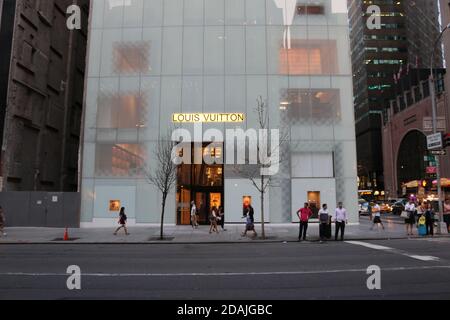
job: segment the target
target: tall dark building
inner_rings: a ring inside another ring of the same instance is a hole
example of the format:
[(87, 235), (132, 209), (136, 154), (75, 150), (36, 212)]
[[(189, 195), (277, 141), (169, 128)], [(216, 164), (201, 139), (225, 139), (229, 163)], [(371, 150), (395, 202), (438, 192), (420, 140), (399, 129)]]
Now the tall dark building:
[[(0, 0), (1, 19), (0, 24), (0, 143), (2, 147), (0, 180), (0, 190), (7, 191), (76, 191), (78, 178), (78, 156), (83, 98), (89, 0)], [(72, 4), (78, 5), (82, 10), (82, 30), (69, 30), (66, 25), (68, 16), (67, 9)]]
[[(359, 189), (366, 189), (382, 191), (384, 187), (381, 133), (382, 120), (385, 108), (396, 94), (394, 87), (397, 78), (406, 75), (411, 68), (425, 68), (429, 67), (431, 56), (431, 48), (439, 33), (439, 8), (437, 0), (422, 0), (418, 1), (404, 0), (377, 0), (371, 1), (349, 0), (349, 13), (351, 32), (352, 59), (354, 82), (356, 130), (358, 161), (358, 174), (360, 181)], [(381, 28), (370, 29), (367, 24), (367, 20), (373, 14), (367, 12), (370, 5), (376, 5), (380, 8)], [(436, 54), (435, 66), (442, 66), (442, 55)]]

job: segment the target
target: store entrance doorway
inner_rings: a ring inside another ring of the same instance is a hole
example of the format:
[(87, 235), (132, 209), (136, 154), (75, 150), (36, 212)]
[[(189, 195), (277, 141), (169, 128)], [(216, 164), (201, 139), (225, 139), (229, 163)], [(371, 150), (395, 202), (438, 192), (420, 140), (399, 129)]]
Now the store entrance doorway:
[[(187, 225), (191, 224), (191, 202), (194, 201), (197, 208), (197, 219), (200, 224), (209, 224), (209, 216), (211, 211), (214, 207), (218, 208), (223, 207), (224, 199), (224, 168), (223, 164), (219, 164), (209, 165), (204, 163), (200, 165), (196, 164), (188, 165), (184, 164), (179, 166), (178, 170), (176, 203), (177, 201), (177, 225)], [(200, 147), (192, 145), (192, 156), (197, 152), (201, 152), (205, 154), (209, 153), (211, 157), (217, 158), (217, 160), (222, 159), (223, 151), (223, 146), (208, 147), (210, 144), (203, 144), (200, 151)], [(216, 161), (220, 163), (224, 161)]]

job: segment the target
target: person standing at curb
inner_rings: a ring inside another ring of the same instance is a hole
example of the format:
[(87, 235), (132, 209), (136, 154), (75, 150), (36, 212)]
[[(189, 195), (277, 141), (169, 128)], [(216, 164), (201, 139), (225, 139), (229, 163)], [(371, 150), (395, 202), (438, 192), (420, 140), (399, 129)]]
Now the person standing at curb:
[(413, 228), (416, 223), (415, 215), (416, 211), (416, 206), (413, 199), (411, 198), (409, 202), (405, 207), (405, 210), (407, 214), (407, 217), (405, 218), (405, 222), (407, 234), (407, 236), (411, 236), (414, 235), (413, 232)]
[(377, 224), (378, 227), (379, 223), (382, 227), (384, 231), (385, 229), (383, 222), (382, 224), (381, 215), (381, 207), (376, 203), (373, 208), (372, 216), (369, 218), (373, 219), (373, 224), (370, 230), (372, 231)]
[(450, 199), (446, 199), (445, 203), (444, 204), (444, 221), (446, 224), (448, 233), (450, 233)]
[(197, 215), (197, 209), (196, 205), (194, 201), (192, 201), (191, 204), (191, 224), (193, 229), (197, 229), (199, 225), (198, 226)]
[(119, 231), (123, 228), (127, 236), (130, 235), (128, 232), (126, 225), (127, 223), (127, 217), (125, 213), (125, 209), (123, 206), (120, 211), (118, 224), (120, 224), (120, 227), (116, 229), (116, 230), (114, 233), (115, 237), (117, 235)]
[(301, 240), (306, 241), (308, 227), (309, 225), (309, 220), (313, 214), (310, 208), (308, 203), (305, 203), (303, 208), (297, 211), (297, 216), (299, 217), (300, 223), (299, 233), (299, 237), (298, 241), (300, 242), (303, 241)]
[(330, 226), (330, 222), (328, 209), (327, 204), (324, 204), (322, 208), (319, 212), (319, 223), (320, 221), (319, 230), (320, 242), (323, 243), (327, 238), (327, 230)]
[(434, 210), (431, 203), (428, 203), (426, 207), (425, 213), (426, 223), (427, 233), (425, 234), (429, 235), (434, 236), (434, 231), (435, 215)]
[(4, 231), (5, 223), (6, 225), (6, 220), (3, 208), (0, 205), (0, 237), (4, 236), (8, 236), (7, 235)]
[(338, 241), (339, 233), (340, 231), (341, 235), (341, 241), (344, 241), (345, 231), (346, 225), (348, 222), (348, 217), (346, 209), (343, 207), (343, 203), (341, 201), (338, 205), (338, 208), (336, 208), (334, 217), (334, 221), (336, 225), (335, 236), (335, 241)]

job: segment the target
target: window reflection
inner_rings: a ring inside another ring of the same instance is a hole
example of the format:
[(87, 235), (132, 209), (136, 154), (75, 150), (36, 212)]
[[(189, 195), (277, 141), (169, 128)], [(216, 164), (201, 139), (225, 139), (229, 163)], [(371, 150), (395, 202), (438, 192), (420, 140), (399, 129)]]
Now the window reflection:
[(151, 71), (149, 52), (150, 52), (150, 43), (147, 41), (138, 41), (134, 42), (117, 42), (113, 44), (113, 49), (114, 69), (116, 73), (123, 74), (128, 74), (143, 73)]
[(145, 97), (138, 92), (134, 92), (110, 94), (103, 92), (99, 94), (98, 102), (97, 125), (98, 128), (117, 128), (122, 129), (141, 128), (145, 126), (146, 122)]
[(282, 47), (279, 52), (280, 70), (280, 74), (303, 75), (339, 74), (337, 59), (337, 46), (335, 40), (291, 40), (291, 48), (289, 49)]
[(304, 89), (284, 89), (282, 95), (285, 99), (281, 102), (280, 107), (284, 115), (283, 120), (293, 125), (299, 123), (303, 123), (311, 121), (321, 124), (330, 124), (335, 120), (341, 119), (340, 93), (338, 89), (314, 89), (310, 90)]
[(143, 146), (136, 144), (99, 144), (96, 149), (95, 176), (112, 177), (125, 177), (140, 176), (142, 173), (142, 169), (144, 165), (144, 156), (145, 154)]

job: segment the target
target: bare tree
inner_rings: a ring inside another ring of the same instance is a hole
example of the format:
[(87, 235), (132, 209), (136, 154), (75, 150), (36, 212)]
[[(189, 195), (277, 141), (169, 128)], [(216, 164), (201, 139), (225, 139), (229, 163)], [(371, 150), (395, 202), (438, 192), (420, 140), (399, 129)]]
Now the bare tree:
[(176, 183), (177, 179), (177, 166), (174, 161), (175, 154), (173, 152), (175, 144), (171, 139), (171, 131), (169, 129), (167, 134), (159, 140), (157, 147), (154, 153), (156, 161), (152, 169), (147, 168), (145, 171), (146, 178), (151, 184), (158, 188), (162, 195), (161, 212), (160, 240), (164, 240), (164, 231), (163, 233), (166, 201), (169, 194)]
[[(270, 173), (270, 168), (274, 166), (279, 167), (283, 160), (281, 150), (282, 146), (287, 140), (288, 136), (288, 132), (280, 132), (279, 139), (275, 144), (269, 144), (268, 139), (260, 140), (257, 144), (258, 163), (256, 165), (248, 164), (241, 166), (235, 166), (235, 171), (243, 177), (249, 180), (259, 193), (260, 197), (261, 229), (262, 239), (266, 239), (265, 224), (265, 200), (268, 188), (276, 186), (275, 179), (275, 173)], [(260, 132), (268, 132), (270, 126), (269, 119), (269, 111), (266, 103), (261, 96), (257, 98), (257, 104), (255, 111)], [(278, 157), (274, 160), (271, 155), (277, 153)]]

